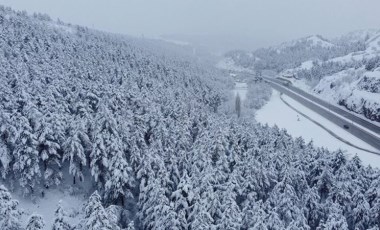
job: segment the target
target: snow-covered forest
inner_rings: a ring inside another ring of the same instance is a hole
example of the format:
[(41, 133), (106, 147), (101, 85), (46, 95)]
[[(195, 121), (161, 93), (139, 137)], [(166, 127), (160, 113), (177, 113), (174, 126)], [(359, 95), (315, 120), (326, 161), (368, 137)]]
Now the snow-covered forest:
[[(348, 160), (342, 152), (331, 152), (313, 147), (312, 143), (306, 143), (300, 138), (294, 139), (283, 130), (257, 124), (252, 116), (239, 119), (222, 109), (228, 104), (231, 83), (226, 73), (211, 67), (203, 66), (174, 52), (167, 53), (161, 48), (154, 49), (137, 39), (97, 31), (53, 21), (46, 15), (36, 14), (32, 16), (0, 6), (0, 230), (72, 229), (85, 230), (124, 229), (361, 229), (377, 229), (380, 224), (380, 171), (362, 165), (358, 157)], [(14, 196), (21, 196), (37, 202), (43, 198), (46, 192), (53, 189), (64, 190), (74, 195), (83, 195), (88, 199), (80, 213), (81, 219), (77, 224), (58, 202), (53, 226), (47, 226), (44, 217), (37, 213), (27, 217), (27, 224), (21, 221), (25, 213)], [(252, 85), (246, 98), (254, 97), (257, 91), (264, 96), (246, 104), (250, 108), (259, 108), (269, 96), (263, 88)]]

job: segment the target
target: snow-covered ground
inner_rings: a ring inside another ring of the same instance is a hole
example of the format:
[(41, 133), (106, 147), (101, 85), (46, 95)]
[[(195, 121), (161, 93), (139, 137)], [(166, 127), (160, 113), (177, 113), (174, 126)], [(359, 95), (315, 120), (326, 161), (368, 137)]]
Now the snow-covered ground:
[(255, 72), (250, 69), (241, 67), (235, 64), (235, 62), (230, 58), (225, 58), (221, 60), (220, 60), (216, 65), (217, 68), (225, 70), (233, 71), (238, 72), (243, 72), (251, 73)]
[(314, 35), (309, 37), (308, 36), (307, 41), (311, 42), (312, 46), (320, 46), (324, 48), (330, 48), (335, 46), (335, 45), (326, 40), (320, 36), (316, 35)]
[[(366, 71), (362, 68), (356, 70), (352, 68), (324, 78), (316, 85), (313, 87), (304, 80), (291, 78), (285, 80), (292, 82), (292, 85), (335, 106), (371, 123), (375, 125), (380, 126), (379, 122), (371, 120), (364, 116), (363, 111), (364, 107), (372, 111), (374, 116), (380, 112), (375, 113), (380, 107), (380, 94), (366, 91), (362, 89), (363, 85), (374, 90), (379, 89), (380, 75), (380, 69), (373, 71)], [(353, 111), (350, 110), (343, 106), (338, 105), (339, 101), (344, 101)], [(278, 78), (282, 78), (280, 75)]]
[[(256, 112), (256, 120), (264, 124), (266, 123), (271, 126), (277, 125), (280, 128), (284, 128), (294, 137), (302, 136), (307, 141), (313, 140), (314, 145), (317, 147), (324, 147), (333, 151), (340, 149), (346, 152), (347, 155), (352, 157), (356, 154), (360, 157), (364, 164), (376, 167), (380, 167), (380, 156), (360, 150), (340, 141), (331, 135), (325, 130), (309, 120), (305, 118), (289, 107), (281, 100), (279, 92), (274, 91), (270, 100), (262, 109)], [(343, 129), (318, 114), (292, 99), (286, 96), (282, 96), (286, 101), (298, 110), (310, 117), (312, 119), (317, 121), (334, 133), (351, 143), (362, 148), (374, 151), (378, 151), (371, 146), (347, 132)]]
[(247, 93), (247, 89), (248, 91), (247, 86), (248, 88), (247, 83), (241, 82), (236, 82), (235, 85), (235, 87), (233, 91), (234, 96), (235, 98), (238, 94), (242, 100), (243, 102), (246, 98)]
[(44, 217), (45, 224), (45, 230), (51, 229), (54, 223), (55, 217), (55, 212), (57, 208), (60, 201), (63, 208), (67, 214), (70, 219), (70, 223), (74, 225), (78, 224), (82, 217), (82, 208), (87, 198), (79, 196), (73, 196), (54, 189), (46, 191), (44, 198), (38, 199), (36, 201), (32, 201), (28, 198), (21, 197), (14, 193), (12, 196), (19, 201), (19, 206), (24, 212), (22, 218), (23, 226), (26, 226), (29, 218), (32, 214), (38, 214)]

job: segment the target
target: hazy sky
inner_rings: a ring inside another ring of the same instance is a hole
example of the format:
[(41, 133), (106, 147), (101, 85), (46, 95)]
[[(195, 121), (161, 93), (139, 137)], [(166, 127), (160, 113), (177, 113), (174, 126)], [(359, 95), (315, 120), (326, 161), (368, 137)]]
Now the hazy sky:
[(64, 21), (113, 32), (135, 35), (156, 36), (168, 34), (195, 35), (209, 39), (206, 43), (220, 46), (225, 49), (240, 48), (253, 49), (259, 47), (271, 45), (284, 41), (313, 34), (319, 34), (329, 37), (336, 36), (352, 30), (374, 28), (380, 28), (380, 0), (0, 0), (0, 4), (10, 6), (15, 9), (47, 13), (54, 19), (59, 18)]

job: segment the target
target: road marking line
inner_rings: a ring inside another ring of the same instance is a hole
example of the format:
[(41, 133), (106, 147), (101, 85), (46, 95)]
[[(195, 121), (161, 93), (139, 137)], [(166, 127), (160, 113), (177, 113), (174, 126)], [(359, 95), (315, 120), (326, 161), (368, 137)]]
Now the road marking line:
[(359, 124), (355, 123), (351, 120), (335, 112), (330, 110), (323, 106), (309, 99), (290, 89), (286, 88), (281, 85), (277, 83), (267, 79), (267, 80), (273, 84), (274, 84), (281, 88), (289, 91), (306, 100), (310, 102), (324, 110), (342, 119), (355, 126), (363, 131), (368, 133), (377, 138), (380, 139), (380, 135), (364, 127)]
[[(294, 107), (282, 97), (282, 95), (281, 94), (280, 98), (286, 105), (301, 115), (312, 122), (326, 131), (335, 138), (344, 143), (350, 146), (363, 151), (374, 154), (379, 155), (380, 155), (380, 153), (378, 152), (373, 151), (357, 146), (346, 140), (340, 137), (331, 130), (326, 127), (317, 121), (313, 119), (309, 116), (304, 113), (303, 113), (296, 108)], [(308, 107), (306, 107), (300, 103), (303, 107), (307, 108)], [(309, 110), (313, 111), (312, 110), (308, 108)], [(294, 98), (293, 100), (295, 100)], [(320, 114), (319, 116), (321, 116)], [(338, 127), (340, 127), (339, 125)]]

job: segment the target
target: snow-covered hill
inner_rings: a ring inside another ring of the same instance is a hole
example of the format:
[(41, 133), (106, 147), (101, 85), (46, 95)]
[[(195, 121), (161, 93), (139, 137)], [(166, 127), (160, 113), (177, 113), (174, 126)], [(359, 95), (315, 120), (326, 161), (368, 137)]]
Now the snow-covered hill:
[(308, 84), (314, 92), (322, 98), (326, 99), (335, 104), (343, 106), (349, 110), (362, 115), (369, 119), (376, 121), (380, 121), (380, 107), (378, 101), (377, 102), (379, 93), (367, 89), (373, 88), (377, 83), (376, 77), (378, 73), (380, 65), (380, 30), (364, 30), (353, 32), (334, 39), (328, 40), (320, 36), (311, 36), (288, 42), (272, 47), (257, 50), (248, 55), (243, 51), (236, 51), (227, 53), (225, 57), (233, 60), (235, 69), (242, 67), (251, 71), (261, 72), (268, 69), (277, 71), (279, 76), (292, 74), (298, 79), (306, 82), (297, 84), (300, 85)]
[(298, 47), (301, 45), (305, 45), (305, 47), (311, 48), (316, 47), (327, 48), (331, 48), (335, 46), (332, 42), (325, 38), (320, 35), (312, 35), (307, 37), (306, 37), (295, 40), (289, 42), (285, 42), (277, 46), (271, 47), (269, 48), (272, 49), (279, 51), (277, 52), (282, 52), (287, 49)]
[(379, 86), (380, 66), (380, 31), (374, 31), (364, 31), (356, 32), (347, 36), (343, 36), (339, 41), (349, 41), (355, 44), (363, 43), (362, 50), (353, 52), (343, 56), (337, 57), (323, 61), (313, 62), (309, 61), (312, 65), (306, 66), (302, 65), (296, 68), (284, 70), (287, 72), (293, 72), (298, 78), (310, 81), (314, 92), (322, 98), (331, 102), (345, 107), (345, 108), (358, 114), (364, 115), (368, 119), (380, 122), (380, 91), (377, 90)]
[(352, 68), (323, 78), (313, 90), (316, 94), (334, 104), (338, 104), (358, 114), (362, 114), (367, 118), (371, 120), (380, 122), (380, 68), (372, 71), (367, 71), (363, 68), (357, 69)]
[[(380, 170), (364, 167), (357, 156), (349, 160), (342, 151), (334, 152), (318, 148), (300, 138), (294, 139), (286, 131), (257, 124), (252, 116), (237, 118), (236, 114), (225, 113), (222, 109), (232, 97), (231, 82), (226, 73), (210, 66), (201, 65), (173, 44), (112, 34), (53, 21), (46, 15), (36, 14), (32, 16), (0, 6), (0, 230), (49, 229), (100, 230), (141, 229), (343, 229), (339, 226), (351, 229), (375, 229), (378, 224)], [(264, 88), (257, 85), (249, 88), (246, 98), (255, 97), (255, 104), (246, 104), (252, 109), (260, 107), (265, 102), (259, 96), (268, 97)]]
[(277, 46), (259, 49), (253, 52), (241, 51), (232, 51), (225, 54), (225, 58), (232, 59), (236, 64), (253, 70), (260, 71), (267, 69), (273, 69), (271, 70), (281, 71), (285, 69), (295, 68), (308, 61), (324, 60), (339, 56), (345, 55), (351, 51), (356, 51), (355, 47), (351, 47), (347, 45), (336, 44), (332, 41), (326, 39), (319, 35), (315, 35), (283, 43)]

